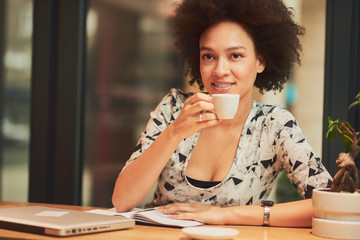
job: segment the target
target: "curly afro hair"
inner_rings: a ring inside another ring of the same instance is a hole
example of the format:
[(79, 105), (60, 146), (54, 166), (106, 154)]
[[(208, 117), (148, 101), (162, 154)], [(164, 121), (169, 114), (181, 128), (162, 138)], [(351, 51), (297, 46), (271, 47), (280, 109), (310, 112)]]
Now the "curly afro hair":
[(304, 34), (304, 28), (294, 22), (292, 18), (294, 14), (292, 9), (286, 7), (281, 0), (183, 0), (177, 7), (174, 15), (171, 19), (173, 30), (175, 45), (177, 47), (186, 67), (186, 73), (191, 76), (190, 84), (192, 85), (196, 82), (201, 90), (204, 87), (201, 79), (200, 70), (200, 64), (199, 41), (201, 34), (209, 27), (215, 24), (225, 21), (231, 21), (240, 24), (248, 33), (251, 37), (254, 43), (256, 53), (264, 57), (266, 67), (264, 71), (258, 75), (255, 81), (255, 85), (261, 92), (273, 90), (282, 90), (284, 83), (286, 83), (290, 76), (291, 69), (294, 63), (300, 64), (300, 54), (302, 47), (298, 37)]

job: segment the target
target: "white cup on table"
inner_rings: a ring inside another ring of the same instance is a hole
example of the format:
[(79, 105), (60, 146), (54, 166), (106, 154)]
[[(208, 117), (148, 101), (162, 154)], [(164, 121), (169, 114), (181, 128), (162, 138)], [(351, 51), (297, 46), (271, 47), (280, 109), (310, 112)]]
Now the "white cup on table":
[(221, 119), (233, 119), (237, 111), (240, 98), (240, 94), (213, 94), (211, 95), (215, 108), (215, 112), (218, 118)]

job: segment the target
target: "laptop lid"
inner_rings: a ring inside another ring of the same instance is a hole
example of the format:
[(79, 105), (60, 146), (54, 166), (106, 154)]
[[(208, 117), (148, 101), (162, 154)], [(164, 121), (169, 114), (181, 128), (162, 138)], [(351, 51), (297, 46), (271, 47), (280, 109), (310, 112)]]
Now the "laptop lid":
[(20, 231), (59, 236), (68, 236), (91, 233), (107, 231), (130, 228), (135, 225), (135, 220), (119, 216), (109, 216), (79, 211), (48, 207), (38, 206), (27, 206), (25, 207), (0, 208), (0, 226), (3, 228)]

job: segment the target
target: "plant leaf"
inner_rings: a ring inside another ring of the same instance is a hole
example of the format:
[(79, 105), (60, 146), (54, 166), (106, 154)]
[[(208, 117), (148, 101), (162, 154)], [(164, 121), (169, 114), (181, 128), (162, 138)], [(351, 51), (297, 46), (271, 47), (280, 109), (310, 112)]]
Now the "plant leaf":
[(348, 109), (350, 109), (355, 106), (358, 105), (360, 106), (360, 100), (356, 100), (358, 101), (355, 101), (349, 105)]
[(352, 140), (349, 139), (352, 139), (352, 135), (349, 131), (345, 130), (342, 130), (342, 133), (339, 132), (339, 135), (341, 139), (346, 145), (346, 149), (349, 150), (352, 143)]
[(360, 91), (355, 98), (356, 99), (358, 99), (359, 101), (360, 97)]
[(349, 109), (357, 105), (360, 107), (360, 92), (356, 95), (355, 100), (355, 101), (349, 105), (348, 109)]
[(330, 125), (333, 121), (330, 115), (328, 118), (328, 122)]
[(337, 131), (333, 129), (332, 131), (328, 131), (327, 136), (326, 136), (330, 142), (331, 141), (336, 137), (336, 135)]
[(328, 117), (328, 124), (329, 122), (328, 128), (326, 134), (326, 138), (328, 138), (330, 142), (331, 141), (335, 138), (337, 129), (337, 125), (336, 122), (335, 122), (330, 118), (332, 117)]

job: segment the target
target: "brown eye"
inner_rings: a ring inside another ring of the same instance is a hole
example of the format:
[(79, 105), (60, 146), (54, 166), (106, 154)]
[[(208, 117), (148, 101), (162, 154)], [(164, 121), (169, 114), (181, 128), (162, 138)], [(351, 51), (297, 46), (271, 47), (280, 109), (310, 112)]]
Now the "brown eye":
[(210, 54), (204, 54), (203, 56), (202, 54), (202, 59), (205, 60), (209, 60), (213, 59), (213, 56)]
[(241, 54), (237, 53), (233, 53), (231, 56), (231, 58), (235, 59), (239, 59), (243, 57)]

